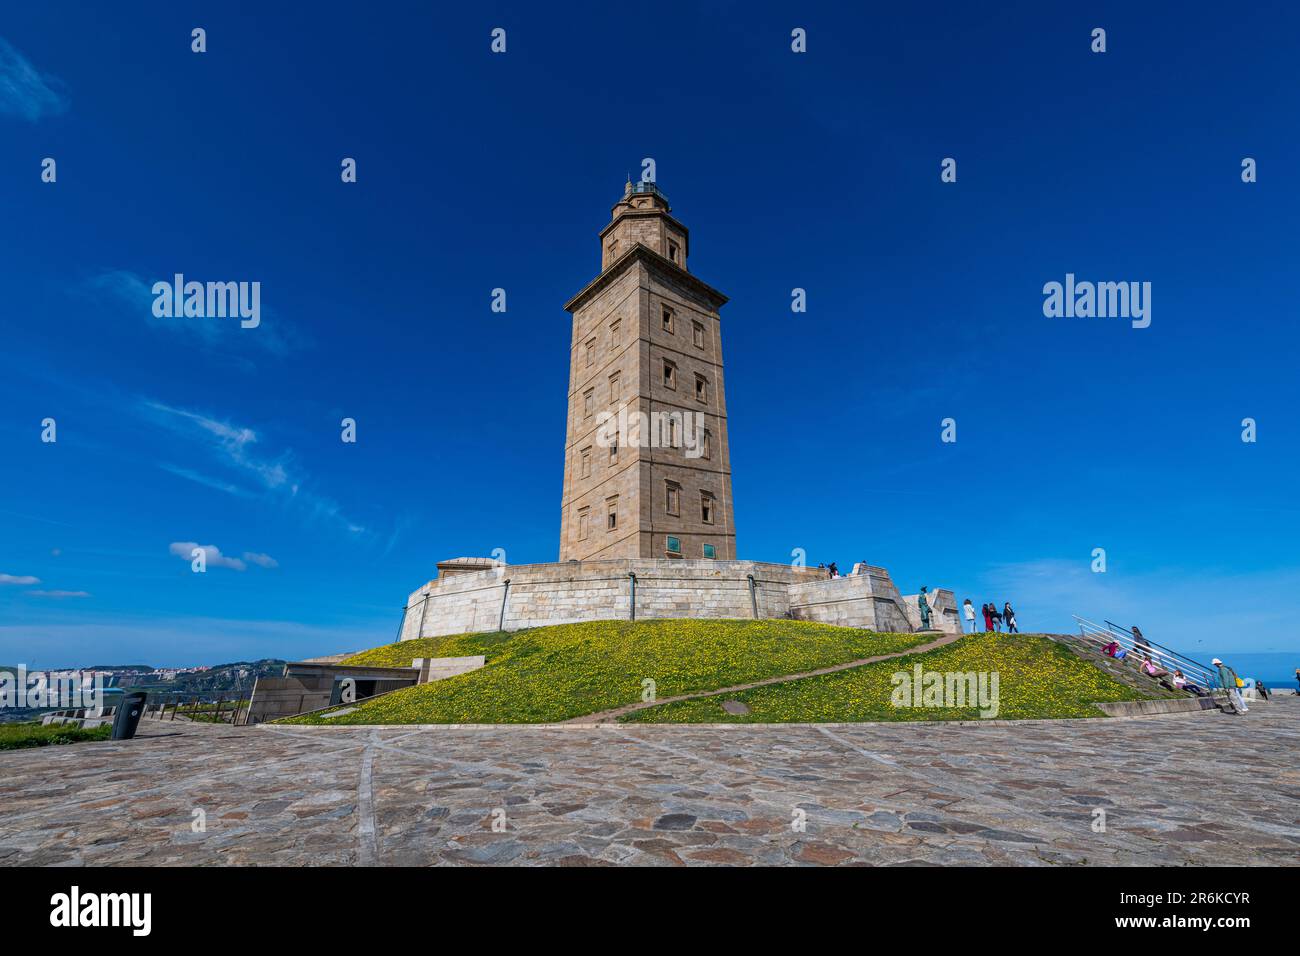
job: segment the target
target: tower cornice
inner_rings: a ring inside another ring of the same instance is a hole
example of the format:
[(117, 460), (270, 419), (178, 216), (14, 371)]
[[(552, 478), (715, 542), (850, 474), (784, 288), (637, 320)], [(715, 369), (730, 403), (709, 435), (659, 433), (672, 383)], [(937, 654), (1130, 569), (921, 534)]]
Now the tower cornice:
[(620, 256), (569, 301), (564, 307), (566, 311), (573, 312), (605, 288), (626, 270), (628, 266), (637, 261), (645, 262), (648, 266), (700, 294), (716, 312), (729, 300), (727, 296), (680, 267), (669, 259), (640, 243), (636, 243)]
[(686, 253), (689, 257), (689, 229), (675, 217), (665, 210), (657, 208), (630, 208), (623, 211), (609, 222), (598, 234), (601, 241), (625, 219), (644, 219), (657, 218), (665, 220), (680, 230), (686, 246)]

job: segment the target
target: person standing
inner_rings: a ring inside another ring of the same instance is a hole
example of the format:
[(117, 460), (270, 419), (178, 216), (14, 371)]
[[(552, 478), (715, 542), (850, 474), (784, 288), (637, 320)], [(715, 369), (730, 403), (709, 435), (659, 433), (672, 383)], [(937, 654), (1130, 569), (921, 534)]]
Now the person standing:
[(1007, 633), (1019, 633), (1016, 624), (1014, 611), (1008, 601), (1004, 605), (1003, 616), (1007, 629)]
[(1216, 667), (1221, 685), (1228, 693), (1229, 702), (1234, 714), (1245, 714), (1248, 710), (1237, 686), (1237, 674), (1220, 659), (1216, 657), (1212, 661), (1212, 665)]
[[(982, 611), (985, 623), (985, 633), (992, 632), (993, 628), (991, 612), (991, 606), (988, 602), (982, 605)], [(1300, 675), (1300, 671), (1298, 671), (1298, 675)], [(1300, 680), (1300, 676), (1298, 676), (1298, 680)]]
[(969, 598), (964, 601), (963, 609), (965, 620), (969, 630), (969, 633), (974, 634), (976, 625), (975, 611)]
[(994, 632), (1001, 632), (1002, 618), (1000, 613), (996, 607), (996, 603), (990, 603), (990, 614)]
[(1233, 667), (1228, 666), (1228, 670), (1231, 676), (1234, 687), (1235, 696), (1235, 703), (1237, 703), (1243, 713), (1248, 712), (1249, 709), (1246, 703), (1242, 689), (1245, 685)]

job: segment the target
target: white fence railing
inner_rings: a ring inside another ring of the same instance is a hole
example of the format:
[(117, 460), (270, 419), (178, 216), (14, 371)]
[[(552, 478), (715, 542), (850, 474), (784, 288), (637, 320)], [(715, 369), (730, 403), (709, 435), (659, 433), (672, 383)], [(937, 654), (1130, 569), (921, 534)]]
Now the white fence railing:
[(1188, 681), (1211, 693), (1217, 689), (1218, 677), (1212, 668), (1152, 642), (1138, 639), (1127, 629), (1111, 624), (1099, 625), (1077, 615), (1073, 615), (1083, 638), (1102, 646), (1115, 643), (1124, 649), (1127, 655), (1133, 656), (1135, 664), (1139, 664), (1148, 655), (1156, 666), (1173, 674), (1175, 670), (1181, 670)]

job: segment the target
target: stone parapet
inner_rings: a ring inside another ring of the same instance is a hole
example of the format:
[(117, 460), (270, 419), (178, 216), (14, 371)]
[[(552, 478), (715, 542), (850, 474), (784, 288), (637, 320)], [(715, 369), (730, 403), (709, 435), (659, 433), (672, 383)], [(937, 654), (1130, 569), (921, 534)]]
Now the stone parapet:
[[(432, 581), (410, 594), (403, 620), (401, 640), (609, 619), (694, 618), (789, 618), (888, 631), (910, 632), (919, 629), (919, 615), (913, 623), (907, 604), (884, 569), (868, 568), (861, 574), (827, 580), (824, 570), (753, 561), (628, 558), (496, 567)], [(931, 604), (937, 608), (931, 625), (940, 630), (961, 629), (951, 591), (937, 590)]]

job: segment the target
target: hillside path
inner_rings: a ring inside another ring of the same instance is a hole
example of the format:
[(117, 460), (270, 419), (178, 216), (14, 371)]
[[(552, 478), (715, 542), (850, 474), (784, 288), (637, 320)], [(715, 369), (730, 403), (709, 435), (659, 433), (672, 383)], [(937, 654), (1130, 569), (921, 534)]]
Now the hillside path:
[(838, 672), (882, 661), (930, 651), (951, 644), (967, 635), (958, 633), (944, 635), (930, 642), (892, 653), (864, 658), (812, 670), (776, 676), (748, 683), (694, 692), (656, 699), (650, 702), (640, 702), (577, 717), (561, 722), (570, 724), (583, 723), (606, 723), (614, 721), (626, 714), (665, 704), (726, 694)]

